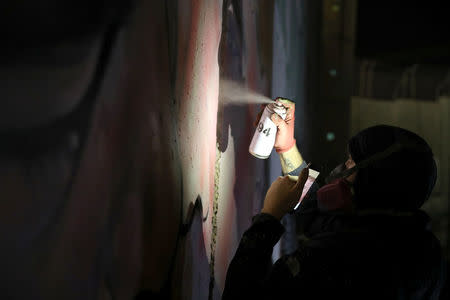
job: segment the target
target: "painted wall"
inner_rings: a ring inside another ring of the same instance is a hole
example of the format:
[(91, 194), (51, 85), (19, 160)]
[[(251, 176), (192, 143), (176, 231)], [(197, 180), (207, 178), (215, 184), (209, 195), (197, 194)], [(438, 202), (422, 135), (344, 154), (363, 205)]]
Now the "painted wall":
[[(261, 106), (254, 104), (225, 104), (219, 101), (219, 78), (231, 79), (267, 96), (288, 96), (298, 101), (303, 101), (302, 76), (302, 42), (291, 42), (302, 28), (301, 7), (296, 1), (219, 1), (201, 0), (189, 1), (174, 0), (159, 4), (142, 1), (129, 28), (128, 52), (124, 55), (129, 76), (127, 91), (139, 98), (133, 116), (141, 116), (132, 122), (138, 124), (140, 136), (137, 151), (142, 157), (148, 152), (147, 162), (153, 165), (146, 172), (147, 177), (142, 178), (146, 192), (143, 196), (143, 238), (142, 289), (148, 289), (173, 299), (220, 299), (228, 265), (243, 233), (250, 225), (252, 216), (259, 212), (269, 183), (281, 172), (277, 155), (273, 155), (272, 162), (256, 159), (249, 154), (248, 147), (254, 132), (254, 121)], [(273, 27), (275, 17), (282, 27)], [(272, 39), (275, 30), (278, 39)], [(280, 61), (274, 62), (274, 56)]]
[[(245, 104), (237, 105), (219, 103), (218, 90), (219, 79), (218, 75), (241, 83), (256, 91), (269, 95), (269, 72), (264, 73), (262, 69), (271, 67), (271, 40), (259, 40), (260, 27), (271, 30), (271, 23), (260, 25), (261, 14), (270, 14), (270, 2), (260, 4), (253, 2), (227, 2), (209, 8), (199, 18), (199, 28), (208, 27), (195, 43), (192, 49), (211, 49), (212, 55), (201, 55), (194, 53), (195, 63), (207, 66), (199, 71), (202, 76), (191, 87), (193, 92), (188, 92), (188, 97), (179, 98), (184, 107), (197, 107), (196, 111), (191, 109), (188, 115), (180, 115), (179, 122), (185, 124), (191, 124), (192, 134), (180, 139), (180, 149), (188, 157), (197, 155), (203, 159), (210, 153), (212, 158), (208, 164), (189, 160), (189, 164), (183, 164), (183, 183), (192, 185), (188, 187), (183, 186), (183, 202), (185, 206), (184, 220), (186, 231), (181, 235), (172, 285), (174, 298), (195, 299), (220, 299), (224, 285), (227, 267), (232, 257), (243, 232), (249, 226), (252, 216), (260, 209), (267, 182), (265, 162), (252, 157), (248, 152), (248, 146), (254, 132), (254, 120), (261, 106)], [(196, 97), (189, 98), (196, 93), (212, 92), (212, 97), (208, 98), (209, 104)], [(212, 24), (217, 25), (218, 30), (207, 39)], [(198, 205), (191, 209), (192, 205), (196, 199), (201, 200)], [(215, 103), (214, 110), (207, 110), (210, 103)], [(218, 23), (210, 22), (209, 17), (214, 20), (221, 19)], [(177, 27), (183, 33), (187, 27)], [(198, 148), (198, 144), (204, 144), (204, 148)]]
[[(76, 125), (61, 133), (61, 144), (40, 156), (12, 158), (4, 155), (5, 141), (0, 148), (0, 190), (15, 202), (1, 202), (1, 238), (10, 243), (0, 251), (9, 259), (0, 272), (11, 296), (19, 298), (66, 299), (131, 299), (137, 292), (169, 299), (220, 299), (228, 265), (243, 233), (251, 223), (251, 217), (259, 212), (269, 183), (280, 171), (276, 155), (272, 163), (252, 157), (247, 150), (254, 131), (254, 121), (261, 106), (254, 104), (224, 104), (219, 101), (219, 78), (228, 78), (267, 96), (301, 97), (302, 90), (294, 78), (301, 73), (301, 59), (288, 68), (300, 45), (287, 43), (296, 35), (295, 14), (288, 14), (299, 8), (295, 1), (174, 0), (160, 1), (140, 0), (113, 39), (103, 31), (95, 32), (92, 39), (73, 39), (67, 47), (73, 61), (69, 68), (57, 47), (44, 48), (47, 63), (14, 65), (18, 81), (14, 86), (7, 84), (11, 73), (1, 65), (5, 80), (0, 85), (2, 96), (7, 89), (29, 92), (25, 87), (32, 81), (21, 75), (39, 71), (40, 86), (35, 91), (39, 111), (22, 104), (26, 112), (40, 122), (42, 118), (59, 119), (40, 115), (55, 109), (59, 118), (81, 107), (82, 115), (69, 120)], [(111, 54), (105, 61), (105, 70), (100, 76), (86, 110), (80, 99), (100, 61), (99, 50), (106, 40)], [(55, 75), (50, 71), (54, 66), (60, 74), (72, 76), (56, 78), (64, 82), (55, 86)], [(5, 117), (0, 124), (0, 135), (11, 122)], [(58, 95), (57, 110), (51, 102), (51, 95)], [(51, 140), (54, 131), (40, 133)], [(284, 26), (274, 28), (274, 18)], [(19, 107), (8, 102), (8, 111)], [(281, 40), (273, 41), (274, 29)], [(283, 61), (274, 65), (273, 56)], [(280, 88), (285, 79), (292, 79)], [(53, 7), (52, 0), (45, 4)]]
[(124, 56), (126, 91), (136, 104), (131, 122), (136, 123), (138, 139), (136, 150), (140, 157), (153, 166), (145, 170), (146, 177), (140, 178), (144, 185), (145, 194), (138, 195), (143, 201), (142, 288), (172, 299), (220, 299), (227, 268), (243, 232), (249, 226), (252, 216), (260, 209), (267, 183), (265, 162), (252, 157), (248, 152), (248, 146), (254, 131), (253, 123), (260, 105), (224, 105), (219, 103), (219, 76), (230, 78), (266, 95), (270, 93), (271, 39), (260, 28), (271, 30), (272, 24), (261, 20), (271, 16), (271, 1), (261, 4), (257, 2), (230, 2), (198, 0), (194, 1), (168, 1), (163, 4), (141, 1), (127, 30), (126, 52)]
[[(303, 78), (305, 53), (303, 36), (295, 40), (304, 29), (303, 6), (297, 1), (224, 1), (219, 5), (204, 6), (210, 10), (199, 15), (201, 21), (198, 26), (208, 26), (198, 41), (193, 38), (189, 41), (202, 46), (191, 46), (199, 52), (194, 53), (195, 60), (186, 66), (206, 65), (200, 72), (212, 72), (196, 81), (195, 71), (191, 77), (192, 85), (187, 97), (179, 96), (180, 106), (189, 108), (189, 114), (180, 114), (179, 123), (186, 124), (177, 128), (192, 126), (192, 135), (180, 138), (181, 158), (200, 155), (204, 159), (215, 157), (204, 163), (191, 159), (182, 164), (183, 184), (184, 224), (192, 224), (180, 236), (177, 258), (172, 284), (175, 298), (198, 299), (220, 299), (225, 280), (227, 268), (243, 233), (250, 225), (252, 216), (259, 212), (267, 189), (272, 180), (282, 173), (278, 156), (274, 152), (270, 160), (256, 159), (249, 154), (248, 147), (255, 130), (253, 124), (261, 106), (249, 103), (234, 104), (217, 102), (217, 71), (221, 78), (230, 79), (269, 97), (284, 96), (296, 100), (300, 106), (304, 98)], [(190, 26), (178, 26), (178, 43), (182, 42), (179, 37), (189, 35), (186, 31)], [(293, 250), (292, 237), (284, 239), (283, 251)], [(300, 121), (298, 127), (302, 128), (303, 112), (300, 108), (297, 117)], [(207, 93), (202, 99), (194, 95), (200, 91)], [(213, 22), (208, 18), (221, 18), (222, 22)], [(297, 137), (302, 141), (302, 131), (298, 130)], [(197, 206), (192, 205), (197, 198), (201, 200)], [(206, 50), (211, 51), (204, 55), (197, 54)], [(214, 102), (216, 111), (209, 108)], [(177, 69), (177, 81), (179, 72), (190, 73)], [(177, 63), (177, 68), (187, 67)], [(190, 10), (183, 6), (183, 13)], [(210, 126), (207, 131), (201, 126)], [(178, 51), (184, 48), (179, 44)], [(220, 44), (215, 36), (220, 37)], [(180, 51), (185, 55), (188, 51)], [(202, 102), (205, 98), (209, 103)]]
[[(113, 38), (101, 30), (70, 40), (67, 28), (89, 30), (84, 13), (89, 2), (102, 6), (101, 1), (73, 1), (75, 6), (53, 7), (57, 1), (44, 0), (19, 18), (8, 10), (3, 22), (15, 21), (20, 34), (13, 30), (8, 34), (14, 39), (26, 36), (27, 51), (14, 53), (10, 62), (4, 54), (0, 58), (0, 94), (2, 98), (0, 114), (0, 254), (1, 293), (11, 298), (70, 299), (131, 299), (139, 292), (143, 299), (220, 299), (228, 265), (244, 232), (260, 209), (268, 186), (281, 172), (278, 158), (274, 152), (269, 160), (259, 160), (249, 154), (248, 147), (254, 131), (253, 123), (261, 106), (252, 103), (226, 104), (220, 101), (219, 88), (221, 78), (230, 79), (269, 97), (283, 96), (297, 101), (295, 138), (304, 157), (324, 173), (342, 161), (349, 130), (356, 1), (308, 0), (195, 0), (137, 1), (125, 24)], [(283, 220), (288, 233), (277, 248), (274, 258), (294, 249), (293, 220)], [(63, 35), (63, 40), (37, 48), (35, 34), (50, 29)], [(99, 81), (93, 79), (100, 61), (101, 44), (112, 50)], [(448, 216), (441, 216), (442, 233), (450, 234)], [(437, 213), (449, 208), (434, 200), (429, 208)], [(93, 80), (95, 90), (84, 106), (83, 96)], [(24, 1), (10, 1), (20, 15)], [(28, 13), (33, 26), (20, 26)], [(325, 135), (333, 129), (337, 139), (327, 140)], [(7, 131), (21, 127), (23, 135)], [(449, 128), (446, 115), (440, 127)], [(63, 17), (67, 12), (74, 12), (71, 19)], [(108, 8), (120, 2), (110, 0)], [(447, 77), (440, 89), (448, 87)], [(434, 108), (433, 113), (445, 112), (439, 108)], [(449, 151), (446, 143), (441, 155)], [(1, 30), (11, 30), (6, 24)]]

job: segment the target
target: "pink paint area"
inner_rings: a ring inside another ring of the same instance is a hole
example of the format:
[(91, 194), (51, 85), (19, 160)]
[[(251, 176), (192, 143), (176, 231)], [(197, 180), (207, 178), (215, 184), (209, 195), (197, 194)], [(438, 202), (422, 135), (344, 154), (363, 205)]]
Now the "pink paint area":
[[(176, 92), (179, 105), (179, 116), (178, 133), (183, 176), (183, 195), (185, 212), (187, 207), (199, 197), (202, 201), (203, 217), (208, 219), (203, 223), (203, 230), (206, 250), (209, 256), (212, 226), (211, 219), (214, 196), (214, 177), (216, 154), (216, 130), (219, 88), (219, 68), (217, 59), (221, 32), (221, 1), (202, 1), (198, 0), (189, 2), (189, 8), (192, 18), (179, 27), (178, 63), (179, 69), (177, 73)], [(186, 6), (185, 2), (182, 6)]]

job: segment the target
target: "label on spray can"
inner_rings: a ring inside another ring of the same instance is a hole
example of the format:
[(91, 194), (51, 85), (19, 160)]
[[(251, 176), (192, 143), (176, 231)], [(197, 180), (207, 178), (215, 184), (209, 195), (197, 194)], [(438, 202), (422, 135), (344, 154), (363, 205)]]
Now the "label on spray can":
[(283, 105), (276, 103), (272, 103), (267, 105), (263, 112), (260, 120), (254, 134), (253, 138), (249, 147), (249, 152), (254, 156), (261, 159), (267, 159), (270, 155), (275, 143), (277, 128), (270, 118), (273, 113), (277, 113), (283, 120), (286, 118), (286, 109)]

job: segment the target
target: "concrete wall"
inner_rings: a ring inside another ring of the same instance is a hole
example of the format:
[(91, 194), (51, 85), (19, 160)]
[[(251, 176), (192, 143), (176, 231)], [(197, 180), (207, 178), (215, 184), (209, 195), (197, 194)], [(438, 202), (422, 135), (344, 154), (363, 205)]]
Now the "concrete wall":
[[(0, 274), (8, 296), (19, 298), (66, 299), (130, 299), (139, 291), (147, 291), (142, 294), (171, 299), (220, 299), (228, 266), (243, 233), (251, 223), (251, 217), (260, 211), (269, 182), (280, 173), (277, 156), (270, 163), (250, 156), (248, 147), (255, 129), (253, 123), (261, 106), (254, 104), (224, 104), (219, 102), (219, 77), (231, 79), (266, 96), (286, 96), (296, 99), (302, 92), (295, 77), (301, 75), (302, 59), (295, 54), (302, 43), (289, 43), (297, 36), (296, 10), (300, 8), (296, 1), (169, 0), (165, 1), (140, 1), (107, 47), (112, 53), (105, 62), (105, 72), (99, 77), (87, 108), (71, 88), (75, 86), (80, 95), (88, 87), (99, 60), (98, 54), (107, 34), (100, 30), (87, 39), (73, 39), (67, 48), (72, 60), (66, 61), (57, 47), (42, 50), (47, 59), (36, 64), (8, 65), (14, 72), (1, 65), (5, 80), (0, 87), (3, 94), (29, 92), (22, 105), (9, 103), (2, 115), (11, 116), (9, 110), (24, 111), (41, 123), (41, 115), (56, 109), (59, 118), (44, 116), (54, 121), (81, 106), (82, 114), (70, 119), (70, 130), (53, 126), (61, 134), (63, 143), (51, 151), (31, 157), (12, 158), (4, 155), (7, 144), (3, 130), (13, 122), (5, 117), (0, 124), (2, 139), (0, 173), (2, 194), (15, 201), (1, 202), (2, 241), (6, 241), (1, 253), (8, 260)], [(31, 74), (31, 69), (41, 72), (31, 92), (25, 74)], [(35, 110), (25, 104), (41, 95)], [(10, 74), (18, 74), (16, 85), (8, 85)], [(58, 78), (50, 70), (55, 66), (60, 74), (72, 76)], [(46, 18), (37, 13), (33, 22), (44, 22)], [(283, 42), (272, 40), (274, 29)], [(67, 8), (62, 9), (55, 22), (63, 18)], [(274, 28), (274, 18), (284, 26)], [(76, 12), (84, 12), (81, 1)], [(274, 55), (283, 62), (273, 64)], [(298, 59), (291, 69), (290, 59)], [(54, 132), (50, 130), (46, 139), (51, 139)], [(77, 14), (74, 20), (84, 22)], [(53, 8), (52, 0), (45, 4)], [(90, 56), (83, 61), (85, 51)]]
[[(242, 235), (251, 223), (251, 217), (260, 211), (265, 193), (271, 180), (281, 173), (276, 153), (270, 167), (268, 162), (254, 158), (248, 153), (248, 146), (254, 132), (254, 121), (261, 106), (254, 104), (226, 104), (218, 102), (219, 77), (230, 79), (267, 96), (275, 96), (271, 90), (276, 89), (276, 96), (287, 96), (300, 101), (302, 96), (302, 60), (304, 56), (297, 51), (304, 44), (292, 42), (298, 33), (302, 18), (297, 19), (302, 9), (296, 1), (171, 1), (168, 8), (169, 59), (172, 63), (171, 73), (173, 93), (173, 103), (176, 113), (177, 140), (180, 160), (181, 202), (181, 230), (177, 236), (175, 259), (171, 266), (171, 281), (167, 285), (173, 298), (196, 299), (220, 299), (224, 285), (227, 268)], [(279, 40), (273, 40), (274, 16), (283, 27), (277, 29)], [(148, 248), (157, 253), (158, 244), (154, 243)], [(285, 63), (273, 63), (274, 54)], [(151, 233), (151, 241), (160, 237)], [(158, 214), (152, 214), (152, 219), (159, 218)], [(274, 73), (278, 80), (273, 84)]]
[[(242, 235), (251, 223), (251, 217), (260, 210), (268, 185), (280, 172), (278, 157), (274, 154), (271, 162), (257, 159), (248, 154), (248, 146), (254, 132), (254, 121), (261, 106), (254, 104), (224, 104), (219, 101), (219, 77), (228, 78), (267, 96), (287, 96), (303, 102), (303, 52), (304, 42), (294, 40), (302, 27), (302, 6), (296, 1), (242, 1), (198, 0), (192, 1), (170, 0), (164, 4), (142, 1), (129, 28), (129, 51), (126, 55), (129, 80), (127, 90), (136, 96), (137, 105), (133, 121), (140, 124), (140, 142), (137, 150), (152, 166), (146, 171), (147, 177), (142, 179), (146, 192), (143, 196), (143, 256), (141, 289), (147, 289), (173, 299), (220, 299), (224, 285), (227, 268)], [(274, 26), (274, 17), (281, 26)], [(273, 40), (274, 29), (278, 38)]]
[[(228, 1), (213, 7), (209, 6), (199, 18), (199, 28), (209, 28), (196, 41), (193, 49), (211, 49), (211, 55), (201, 55), (195, 51), (192, 55), (194, 63), (211, 67), (194, 70), (193, 76), (200, 74), (197, 81), (193, 81), (191, 86), (193, 91), (188, 93), (188, 97), (178, 99), (183, 107), (198, 107), (186, 115), (180, 114), (179, 122), (192, 127), (192, 134), (180, 140), (181, 155), (198, 157), (204, 160), (209, 154), (212, 159), (202, 162), (190, 161), (182, 166), (183, 172), (183, 202), (185, 206), (183, 220), (185, 231), (180, 236), (177, 260), (172, 279), (173, 297), (187, 299), (220, 299), (224, 285), (227, 267), (232, 257), (243, 232), (250, 224), (252, 216), (259, 211), (267, 184), (265, 162), (252, 157), (247, 150), (254, 131), (253, 123), (260, 108), (260, 105), (218, 103), (219, 68), (221, 77), (231, 79), (265, 95), (269, 94), (270, 86), (269, 81), (271, 62), (271, 39), (266, 40), (258, 38), (264, 36), (262, 30), (271, 30), (271, 22), (266, 23), (261, 21), (271, 14), (271, 2), (240, 1)], [(209, 90), (213, 96), (208, 98), (191, 97), (197, 90), (199, 94)], [(178, 27), (182, 36), (186, 34), (187, 27)], [(211, 32), (211, 24), (217, 25), (218, 31)], [(209, 1), (199, 1), (205, 5)], [(196, 199), (201, 200), (194, 206)], [(209, 110), (208, 105), (214, 108)], [(186, 52), (182, 51), (184, 57)]]
[(136, 96), (136, 114), (142, 135), (138, 148), (152, 167), (148, 169), (144, 183), (146, 192), (143, 196), (143, 253), (141, 289), (146, 289), (174, 299), (220, 299), (227, 268), (243, 232), (249, 226), (252, 216), (260, 210), (267, 183), (265, 162), (252, 157), (248, 152), (248, 146), (254, 131), (253, 123), (260, 105), (219, 105), (219, 75), (232, 79), (266, 95), (270, 93), (272, 37), (263, 30), (271, 31), (272, 2), (231, 2), (197, 0), (199, 1), (169, 1), (164, 4), (142, 1), (128, 29), (128, 52), (125, 56), (130, 88), (126, 89)]

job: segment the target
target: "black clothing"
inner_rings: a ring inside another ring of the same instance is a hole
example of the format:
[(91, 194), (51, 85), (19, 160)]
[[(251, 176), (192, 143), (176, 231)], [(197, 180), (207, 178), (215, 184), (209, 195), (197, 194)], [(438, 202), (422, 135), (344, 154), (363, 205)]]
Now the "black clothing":
[(395, 214), (364, 211), (355, 214), (323, 213), (316, 210), (308, 213), (314, 214), (297, 251), (282, 257), (271, 267), (271, 259), (272, 249), (284, 231), (279, 221), (267, 214), (260, 214), (254, 217), (252, 226), (244, 233), (237, 251), (228, 269), (223, 299), (438, 299), (445, 279), (445, 267), (439, 243), (428, 228), (429, 218), (423, 211), (417, 211), (413, 213)]
[(380, 209), (413, 210), (420, 208), (424, 202), (428, 199), (435, 184), (437, 176), (437, 170), (432, 150), (423, 138), (414, 133), (402, 128), (385, 125), (377, 125), (366, 129), (358, 133), (349, 140), (348, 149), (353, 161), (357, 164), (386, 150), (392, 146), (397, 146), (395, 151), (382, 159), (372, 162), (369, 166), (359, 169), (354, 184), (354, 205), (360, 209)]
[(255, 216), (252, 225), (244, 234), (237, 251), (228, 269), (223, 299), (439, 299), (445, 282), (446, 267), (438, 241), (429, 229), (430, 218), (418, 208), (427, 200), (436, 181), (436, 166), (431, 149), (424, 140), (412, 132), (396, 127), (381, 125), (365, 129), (349, 140), (349, 152), (357, 167), (357, 175), (353, 184), (352, 213), (319, 210), (316, 184), (300, 204), (297, 216), (297, 230), (301, 235), (297, 252), (281, 257), (272, 267), (271, 262), (272, 249), (283, 233), (283, 227), (273, 216), (262, 214)]

